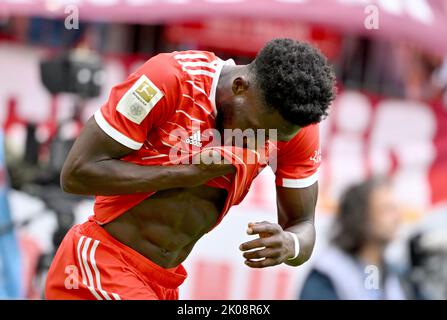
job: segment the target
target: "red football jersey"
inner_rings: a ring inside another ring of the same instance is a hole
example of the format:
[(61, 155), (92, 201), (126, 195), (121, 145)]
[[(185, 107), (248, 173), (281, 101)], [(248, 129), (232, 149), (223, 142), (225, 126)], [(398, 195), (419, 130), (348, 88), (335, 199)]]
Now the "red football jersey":
[[(190, 159), (190, 155), (213, 142), (215, 123), (217, 112), (215, 101), (217, 83), (224, 64), (234, 64), (233, 60), (223, 61), (212, 53), (204, 51), (184, 51), (160, 54), (150, 59), (125, 81), (112, 88), (108, 101), (94, 114), (95, 120), (104, 132), (120, 143), (136, 151), (120, 159), (141, 165), (165, 165), (181, 163), (182, 159)], [(319, 128), (317, 124), (301, 129), (295, 137), (288, 142), (269, 143), (267, 149), (276, 151), (275, 163), (276, 185), (294, 188), (303, 188), (311, 185), (317, 181), (320, 160), (319, 145)], [(108, 223), (155, 192), (150, 193), (95, 197), (94, 220), (101, 224)], [(233, 188), (242, 189), (237, 192), (240, 196), (231, 198), (231, 203), (227, 203), (221, 217), (225, 214), (231, 206), (240, 203), (249, 189), (251, 183), (260, 170), (250, 179), (244, 180), (244, 185), (233, 183), (234, 175), (216, 178), (206, 184), (234, 192)], [(266, 163), (258, 163), (260, 169), (265, 167)]]

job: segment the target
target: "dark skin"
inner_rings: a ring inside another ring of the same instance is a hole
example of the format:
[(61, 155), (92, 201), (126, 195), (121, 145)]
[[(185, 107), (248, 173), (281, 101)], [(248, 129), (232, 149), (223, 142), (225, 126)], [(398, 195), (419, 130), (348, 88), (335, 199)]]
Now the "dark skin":
[[(201, 164), (162, 166), (143, 166), (119, 160), (124, 156), (134, 151), (122, 145), (107, 135), (99, 128), (94, 119), (89, 119), (66, 159), (61, 176), (61, 184), (64, 191), (77, 194), (100, 195), (126, 194), (156, 191), (156, 193), (103, 227), (109, 233), (114, 237), (164, 268), (175, 267), (185, 260), (198, 240), (215, 224), (223, 208), (227, 195), (226, 190), (208, 187), (204, 184), (213, 178), (236, 172), (231, 164)], [(277, 187), (278, 224), (267, 222), (249, 223), (247, 234), (261, 236), (240, 245), (248, 267), (261, 268), (285, 263), (294, 266), (300, 265), (309, 259), (315, 242), (314, 214), (318, 191), (317, 183), (309, 187), (300, 189)], [(248, 66), (225, 66), (221, 74), (217, 89), (216, 102), (221, 121), (218, 125), (220, 129), (278, 129), (278, 140), (290, 140), (300, 129), (286, 121), (277, 112), (267, 108), (263, 103)], [(287, 231), (295, 233), (300, 241), (300, 254), (295, 260), (287, 260), (295, 254), (293, 237)]]

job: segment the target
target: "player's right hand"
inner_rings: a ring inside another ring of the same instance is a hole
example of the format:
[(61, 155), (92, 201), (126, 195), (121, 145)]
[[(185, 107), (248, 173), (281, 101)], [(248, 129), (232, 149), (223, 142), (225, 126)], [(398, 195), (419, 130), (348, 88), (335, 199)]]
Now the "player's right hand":
[(217, 177), (222, 176), (236, 172), (236, 168), (231, 164), (226, 164), (223, 159), (219, 152), (215, 150), (207, 149), (209, 150), (204, 150), (196, 154), (192, 157), (192, 162), (198, 172), (199, 180), (205, 180), (204, 183), (208, 182), (210, 180)]

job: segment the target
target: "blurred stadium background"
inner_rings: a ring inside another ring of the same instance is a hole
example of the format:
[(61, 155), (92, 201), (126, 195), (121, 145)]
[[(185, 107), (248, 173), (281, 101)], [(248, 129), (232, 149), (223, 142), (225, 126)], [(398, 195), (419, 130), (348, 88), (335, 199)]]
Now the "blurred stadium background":
[[(237, 63), (249, 63), (265, 42), (274, 37), (287, 37), (312, 42), (328, 56), (337, 73), (339, 94), (332, 108), (331, 115), (322, 125), (322, 165), (317, 213), (317, 246), (312, 260), (300, 268), (280, 267), (258, 270), (247, 269), (238, 248), (239, 244), (246, 240), (245, 229), (249, 221), (275, 220), (275, 199), (273, 174), (266, 169), (252, 186), (250, 194), (240, 206), (234, 208), (219, 227), (200, 241), (185, 264), (190, 276), (180, 290), (183, 299), (295, 299), (312, 262), (326, 244), (340, 194), (350, 185), (364, 180), (375, 173), (390, 177), (404, 216), (398, 237), (386, 253), (389, 261), (407, 274), (410, 283), (424, 292), (426, 298), (447, 299), (447, 222), (447, 0), (311, 0), (1, 0), (0, 7), (0, 121), (5, 149), (2, 155), (0, 217), (0, 298), (40, 299), (46, 271), (55, 248), (71, 225), (85, 220), (92, 212), (93, 198), (66, 195), (58, 188), (59, 172), (67, 151), (83, 124), (106, 99), (110, 88), (122, 80), (139, 65), (156, 53), (184, 49), (202, 49), (212, 51), (222, 58), (234, 58)], [(379, 9), (378, 28), (368, 28), (365, 21), (371, 13), (371, 4)], [(76, 24), (77, 12), (81, 21)]]

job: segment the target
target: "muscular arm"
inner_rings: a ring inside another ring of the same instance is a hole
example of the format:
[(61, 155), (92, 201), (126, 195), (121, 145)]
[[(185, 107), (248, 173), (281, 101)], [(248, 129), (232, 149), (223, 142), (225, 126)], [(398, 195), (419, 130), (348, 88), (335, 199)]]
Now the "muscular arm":
[(230, 165), (212, 165), (208, 166), (196, 165), (150, 166), (143, 166), (119, 160), (124, 156), (134, 151), (117, 142), (101, 130), (92, 117), (87, 123), (67, 156), (61, 175), (61, 185), (64, 191), (77, 194), (96, 195), (105, 195), (128, 194), (154, 191), (182, 187), (191, 187), (201, 185), (215, 177), (234, 172), (234, 167)]
[(315, 241), (314, 217), (318, 194), (318, 181), (311, 186), (299, 189), (291, 188), (277, 187), (277, 195), (278, 221), (283, 230), (289, 231), (294, 233), (298, 236), (300, 247), (300, 252), (298, 257), (293, 260), (288, 260), (284, 263), (294, 266), (300, 265), (308, 260), (312, 253)]
[[(252, 240), (241, 245), (240, 250), (245, 251), (243, 255), (247, 260), (244, 262), (249, 266), (255, 268), (260, 268), (272, 266), (284, 263), (293, 266), (298, 266), (305, 262), (311, 257), (315, 241), (314, 215), (318, 192), (318, 182), (306, 188), (287, 188), (277, 186), (277, 194), (278, 224), (268, 222), (250, 223), (247, 232), (250, 235), (260, 234), (259, 238)], [(287, 259), (293, 257), (295, 250), (293, 237), (286, 231), (292, 232), (296, 234), (299, 240), (300, 250), (298, 257), (292, 260)]]

